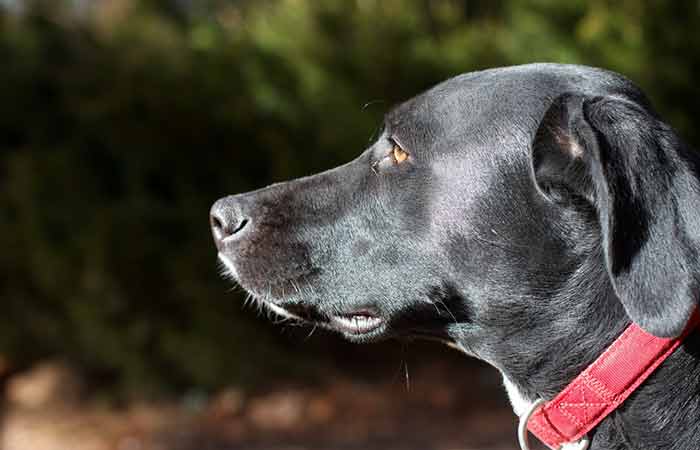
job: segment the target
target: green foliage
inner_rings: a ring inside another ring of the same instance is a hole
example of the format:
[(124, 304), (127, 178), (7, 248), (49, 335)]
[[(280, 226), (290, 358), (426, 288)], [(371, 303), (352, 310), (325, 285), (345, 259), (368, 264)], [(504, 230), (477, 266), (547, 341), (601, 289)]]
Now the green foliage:
[(438, 0), (328, 0), (206, 1), (186, 9), (187, 2), (108, 0), (77, 8), (90, 2), (26, 2), (23, 9), (0, 13), (0, 223), (3, 314), (0, 318), (0, 351), (23, 364), (48, 355), (63, 355), (97, 375), (117, 380), (128, 388), (147, 389), (196, 385), (212, 388), (231, 382), (256, 382), (265, 377), (302, 373), (301, 352), (289, 354), (289, 342), (252, 314), (241, 310), (241, 293), (230, 293), (228, 283), (219, 279), (207, 222), (208, 207), (219, 196), (322, 170), (351, 158), (365, 147), (388, 107), (454, 74), (493, 66), (540, 61), (574, 62), (616, 69), (642, 85), (665, 116), (695, 145), (700, 139), (692, 121), (700, 115), (700, 95), (694, 75), (700, 70), (699, 3), (693, 2), (511, 0), (506, 2)]

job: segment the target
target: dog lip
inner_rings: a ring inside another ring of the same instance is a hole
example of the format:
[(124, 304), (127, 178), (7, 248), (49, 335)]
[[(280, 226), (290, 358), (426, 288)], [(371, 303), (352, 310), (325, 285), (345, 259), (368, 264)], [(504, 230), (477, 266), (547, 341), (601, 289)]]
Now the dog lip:
[(217, 256), (223, 265), (227, 272), (227, 275), (234, 279), (234, 280), (238, 278), (238, 274), (235, 266), (232, 260), (222, 252), (218, 252)]
[(288, 319), (303, 320), (305, 319), (297, 315), (287, 309), (268, 301), (264, 301), (264, 304), (274, 313), (279, 316)]

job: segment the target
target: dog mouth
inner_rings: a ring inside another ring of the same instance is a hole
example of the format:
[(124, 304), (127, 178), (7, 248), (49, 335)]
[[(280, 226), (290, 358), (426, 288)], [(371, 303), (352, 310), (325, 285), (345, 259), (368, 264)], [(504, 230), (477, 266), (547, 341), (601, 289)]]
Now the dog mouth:
[(275, 309), (283, 311), (287, 315), (311, 324), (319, 325), (331, 330), (341, 333), (348, 337), (362, 338), (380, 334), (386, 322), (374, 308), (364, 308), (345, 313), (341, 313), (328, 316), (319, 312), (317, 308), (309, 305), (305, 305), (295, 304), (296, 305), (275, 306)]
[(330, 327), (347, 335), (359, 336), (371, 334), (381, 329), (385, 323), (384, 319), (378, 316), (374, 311), (366, 310), (362, 310), (347, 314), (336, 315), (331, 318), (328, 323)]
[[(314, 305), (306, 303), (287, 303), (278, 301), (258, 295), (251, 290), (247, 289), (255, 298), (270, 311), (281, 318), (301, 321), (313, 325), (318, 325), (333, 331), (338, 332), (353, 340), (368, 340), (381, 335), (386, 326), (386, 321), (374, 307), (365, 307), (347, 312), (343, 312), (330, 315), (322, 312)], [(237, 281), (238, 276), (235, 265), (224, 255), (220, 253), (219, 258), (225, 267), (227, 275)]]

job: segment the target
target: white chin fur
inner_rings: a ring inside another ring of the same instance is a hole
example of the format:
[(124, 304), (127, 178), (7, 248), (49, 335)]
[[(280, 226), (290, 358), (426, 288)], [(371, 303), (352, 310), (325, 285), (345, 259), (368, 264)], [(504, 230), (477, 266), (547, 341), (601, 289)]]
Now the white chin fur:
[(521, 393), (517, 387), (506, 375), (502, 373), (503, 379), (503, 383), (512, 407), (515, 414), (519, 417), (526, 413), (531, 408), (534, 403), (534, 401), (528, 399)]
[[(516, 386), (506, 375), (502, 373), (504, 386), (508, 395), (511, 405), (515, 414), (519, 417), (528, 412), (533, 406), (535, 402), (530, 400), (523, 395)], [(580, 443), (563, 443), (559, 450), (579, 450), (582, 448)]]

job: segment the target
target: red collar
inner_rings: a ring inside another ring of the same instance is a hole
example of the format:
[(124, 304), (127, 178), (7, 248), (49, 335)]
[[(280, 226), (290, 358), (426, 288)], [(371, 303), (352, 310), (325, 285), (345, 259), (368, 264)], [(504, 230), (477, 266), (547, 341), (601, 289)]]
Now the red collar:
[(533, 412), (527, 424), (528, 430), (552, 449), (559, 449), (562, 444), (579, 441), (583, 437), (628, 398), (647, 378), (681, 343), (700, 322), (700, 314), (696, 311), (692, 316), (684, 332), (677, 338), (660, 338), (647, 333), (635, 324), (630, 325), (600, 356), (552, 400), (544, 404)]

